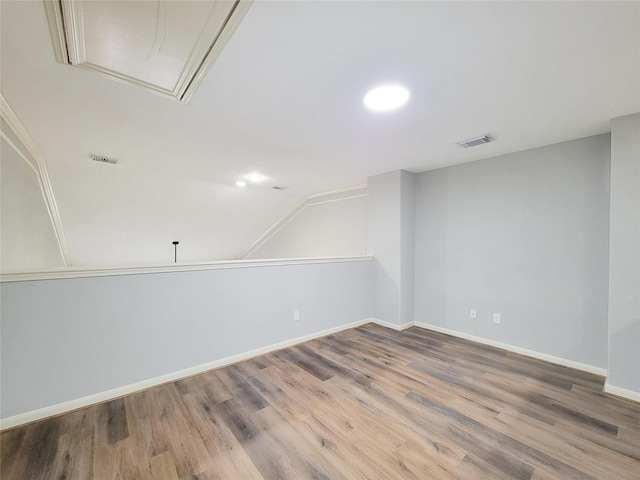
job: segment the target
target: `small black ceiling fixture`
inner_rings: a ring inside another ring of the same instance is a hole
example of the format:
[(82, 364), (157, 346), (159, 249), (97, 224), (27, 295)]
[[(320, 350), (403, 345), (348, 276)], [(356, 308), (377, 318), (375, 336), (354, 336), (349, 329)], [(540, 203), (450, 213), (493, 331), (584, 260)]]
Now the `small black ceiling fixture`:
[(177, 263), (177, 245), (180, 243), (177, 241), (173, 241), (174, 249), (174, 263)]

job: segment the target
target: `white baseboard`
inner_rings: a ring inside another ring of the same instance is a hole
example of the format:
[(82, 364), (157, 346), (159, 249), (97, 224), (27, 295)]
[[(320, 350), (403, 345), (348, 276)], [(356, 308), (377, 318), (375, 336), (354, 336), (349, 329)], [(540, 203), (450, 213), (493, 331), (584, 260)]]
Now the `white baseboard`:
[(368, 318), (368, 322), (377, 324), (384, 327), (392, 329), (398, 331), (402, 331), (415, 325), (415, 322), (411, 322), (400, 325), (401, 324), (396, 324), (382, 320), (372, 317)]
[(607, 373), (606, 369), (547, 354), (480, 337), (473, 335), (421, 322), (414, 322), (415, 326), (441, 333), (469, 340), (479, 343), (495, 347), (555, 364), (587, 372), (606, 377)]
[(605, 381), (604, 390), (606, 393), (620, 397), (637, 402), (640, 402), (640, 392), (638, 392), (618, 387), (612, 385)]
[[(0, 420), (0, 431), (4, 430), (100, 403), (111, 400), (149, 388), (195, 375), (203, 372), (235, 363), (301, 343), (369, 323), (375, 324), (398, 331), (402, 331), (413, 326), (446, 334), (499, 348), (516, 353), (599, 375), (606, 376), (606, 370), (601, 368), (499, 342), (420, 322), (411, 322), (399, 325), (371, 317), (362, 320), (320, 331), (210, 362), (106, 391), (40, 409), (9, 417)], [(640, 393), (605, 384), (605, 392), (615, 395), (640, 402)]]
[(267, 353), (345, 330), (363, 325), (367, 323), (375, 322), (375, 319), (369, 318), (324, 330), (256, 349), (178, 371), (91, 395), (65, 402), (5, 418), (0, 420), (0, 431), (58, 415), (114, 399), (143, 390), (163, 384), (188, 377), (214, 369), (242, 361)]

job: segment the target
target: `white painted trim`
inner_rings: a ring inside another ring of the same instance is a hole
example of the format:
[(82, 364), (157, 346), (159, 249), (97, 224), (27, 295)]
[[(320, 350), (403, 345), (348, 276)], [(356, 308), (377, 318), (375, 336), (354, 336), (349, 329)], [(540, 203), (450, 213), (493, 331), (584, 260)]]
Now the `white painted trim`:
[[(178, 371), (66, 402), (5, 418), (0, 420), (0, 431), (12, 428), (29, 423), (114, 399), (153, 387), (185, 378), (235, 363), (311, 340), (367, 324), (372, 323), (398, 331), (402, 331), (413, 326), (454, 336), (483, 344), (494, 346), (505, 350), (557, 364), (601, 375), (606, 375), (606, 370), (510, 345), (489, 340), (421, 322), (411, 322), (400, 325), (370, 317), (362, 320), (324, 330), (224, 358)], [(640, 393), (605, 384), (605, 392), (636, 401), (640, 401)]]
[(342, 197), (338, 198), (321, 201), (312, 202), (307, 204), (306, 204), (304, 208), (311, 206), (321, 205), (340, 201), (366, 197), (368, 196), (365, 192), (364, 194), (354, 195), (346, 197)]
[(291, 208), (287, 211), (258, 238), (244, 253), (237, 257), (238, 260), (246, 259), (266, 243), (270, 239), (290, 222), (308, 206), (356, 198), (367, 195), (365, 194), (359, 195), (355, 195), (322, 201), (312, 202), (312, 200), (357, 190), (362, 190), (367, 188), (367, 184), (361, 184), (337, 190), (314, 194), (304, 197)]
[(414, 322), (415, 326), (426, 329), (487, 345), (541, 360), (551, 363), (587, 372), (606, 377), (607, 373), (606, 369), (543, 353), (504, 343), (449, 329), (421, 322)]
[(226, 45), (255, 0), (236, 0), (232, 2), (214, 2), (203, 28), (184, 65), (179, 77), (172, 88), (165, 88), (125, 74), (100, 66), (88, 61), (86, 56), (82, 0), (44, 0), (56, 60), (60, 63), (74, 65), (97, 73), (123, 83), (140, 87), (159, 95), (186, 103), (188, 102)]
[(362, 183), (364, 184), (359, 184), (330, 191), (324, 192), (309, 195), (304, 198), (308, 200), (312, 199), (324, 197), (332, 195), (336, 195), (352, 191), (359, 190), (367, 188), (367, 183)]
[(207, 45), (208, 51), (200, 64), (195, 66), (187, 81), (178, 83), (185, 86), (177, 90), (177, 96), (183, 103), (188, 103), (198, 87), (204, 79), (212, 66), (220, 55), (244, 17), (252, 5), (254, 0), (236, 0), (234, 6), (230, 11), (221, 30), (212, 45)]
[(78, 65), (84, 63), (86, 59), (85, 51), (83, 11), (81, 3), (76, 0), (60, 0), (62, 15), (58, 17), (63, 23), (62, 27), (65, 37), (69, 63), (73, 65)]
[(57, 62), (67, 64), (69, 63), (69, 59), (63, 25), (62, 12), (61, 4), (59, 0), (43, 0), (51, 34), (55, 57)]
[(378, 325), (398, 331), (403, 331), (414, 326), (415, 326), (415, 322), (411, 322), (403, 324), (402, 325), (389, 322), (375, 318), (371, 317), (369, 321)]
[(242, 353), (178, 371), (95, 394), (6, 418), (0, 420), (0, 430), (5, 430), (46, 418), (58, 415), (107, 401), (170, 382), (185, 378), (235, 363), (311, 340), (369, 323), (371, 318), (327, 329)]
[(49, 214), (57, 241), (59, 249), (66, 266), (71, 266), (72, 262), (61, 219), (51, 183), (49, 177), (45, 160), (39, 149), (28, 132), (9, 105), (4, 97), (0, 92), (0, 116), (5, 121), (7, 126), (22, 144), (26, 150), (21, 156), (23, 159), (27, 156), (31, 158), (37, 167), (37, 173), (38, 179), (47, 210)]
[(640, 402), (640, 392), (638, 392), (618, 387), (612, 385), (607, 382), (605, 382), (604, 388), (604, 392), (615, 396), (620, 397), (637, 402)]
[(55, 269), (46, 271), (27, 271), (12, 273), (0, 274), (0, 283), (42, 280), (94, 277), (180, 272), (209, 270), (278, 266), (367, 261), (373, 260), (372, 256), (359, 256), (357, 257), (337, 257), (282, 259), (244, 260), (220, 261), (215, 262), (191, 263), (134, 267), (122, 267), (99, 269), (87, 269), (78, 267), (74, 268)]
[(37, 166), (33, 164), (31, 160), (25, 155), (22, 149), (20, 149), (4, 131), (0, 131), (0, 135), (21, 159), (29, 166), (36, 176), (39, 182), (38, 176), (39, 172)]
[(357, 198), (365, 197), (368, 195), (364, 194), (362, 195), (358, 195), (346, 197), (314, 202), (310, 203), (303, 202), (303, 204), (297, 208), (295, 212), (294, 212), (285, 219), (282, 217), (284, 221), (278, 225), (276, 229), (273, 231), (266, 237), (262, 239), (259, 245), (256, 245), (254, 249), (248, 254), (250, 255), (254, 253), (287, 225), (292, 221), (300, 214), (309, 207), (319, 205), (346, 200)]

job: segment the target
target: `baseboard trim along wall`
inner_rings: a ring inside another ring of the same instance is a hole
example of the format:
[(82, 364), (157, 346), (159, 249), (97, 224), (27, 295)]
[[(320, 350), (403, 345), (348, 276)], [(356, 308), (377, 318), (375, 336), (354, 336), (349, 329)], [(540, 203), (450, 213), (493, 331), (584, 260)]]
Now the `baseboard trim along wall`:
[(415, 326), (426, 329), (480, 343), (541, 360), (551, 363), (595, 374), (601, 376), (606, 377), (607, 373), (606, 369), (543, 353), (484, 338), (469, 334), (421, 322), (414, 322)]
[[(374, 323), (398, 331), (402, 331), (414, 326), (420, 328), (437, 332), (495, 347), (552, 363), (606, 377), (605, 369), (511, 345), (421, 322), (411, 322), (400, 325), (374, 318), (367, 318), (361, 320), (295, 338), (210, 362), (114, 389), (51, 406), (17, 415), (0, 420), (0, 431), (8, 429), (108, 401), (143, 390), (252, 358), (264, 354), (369, 323)], [(640, 393), (613, 386), (605, 383), (604, 391), (610, 394), (640, 402)]]
[(288, 340), (217, 360), (153, 378), (58, 404), (6, 418), (0, 420), (0, 431), (16, 427), (22, 425), (108, 401), (157, 386), (196, 375), (207, 371), (240, 362), (267, 353), (359, 326), (376, 321), (373, 319), (367, 318), (362, 320), (298, 337)]
[(637, 402), (640, 402), (640, 392), (637, 392), (630, 390), (618, 387), (612, 385), (607, 382), (605, 382), (604, 388), (604, 392), (608, 394), (623, 398)]
[(374, 323), (384, 327), (392, 329), (398, 331), (402, 331), (414, 326), (415, 326), (415, 322), (406, 323), (401, 325), (374, 318), (370, 318), (369, 321), (370, 323)]

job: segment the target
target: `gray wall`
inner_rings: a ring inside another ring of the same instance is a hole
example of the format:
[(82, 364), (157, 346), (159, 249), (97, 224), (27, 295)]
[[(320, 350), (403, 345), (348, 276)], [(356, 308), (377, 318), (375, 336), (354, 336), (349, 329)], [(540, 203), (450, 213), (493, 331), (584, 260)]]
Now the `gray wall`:
[(28, 269), (44, 269), (64, 266), (64, 262), (46, 206), (36, 173), (5, 140), (0, 139), (0, 237), (1, 253), (0, 270), (5, 273)]
[[(415, 320), (598, 367), (607, 367), (607, 336), (610, 136), (605, 134), (418, 174), (416, 189), (416, 304)], [(502, 325), (492, 324), (493, 312), (502, 314)], [(478, 309), (478, 319), (470, 319), (469, 309)]]
[(640, 393), (640, 114), (613, 119), (611, 123), (611, 187), (610, 210), (610, 272), (609, 295), (609, 359), (607, 384)]
[(372, 313), (375, 318), (392, 323), (399, 324), (400, 320), (400, 277), (401, 273), (400, 254), (401, 243), (400, 236), (400, 170), (368, 178), (367, 185), (368, 190), (367, 205), (367, 254), (375, 257), (373, 268), (373, 296)]
[(368, 191), (367, 216), (367, 253), (376, 256), (373, 269), (373, 303), (372, 308), (373, 316), (377, 319), (399, 325), (413, 321), (414, 261), (413, 249), (414, 235), (414, 206), (415, 174), (405, 171), (399, 170), (368, 178), (367, 186)]
[[(298, 337), (371, 317), (371, 260), (351, 262), (272, 266), (191, 272), (67, 279), (6, 283), (0, 284), (2, 418), (80, 398)], [(293, 310), (300, 310), (300, 321), (293, 322)]]
[(400, 320), (400, 324), (406, 324), (414, 321), (415, 301), (415, 205), (416, 202), (415, 195), (416, 174), (402, 170), (400, 180), (400, 194), (401, 198), (400, 209), (400, 235), (401, 247), (400, 256), (401, 272), (400, 295), (401, 301)]

